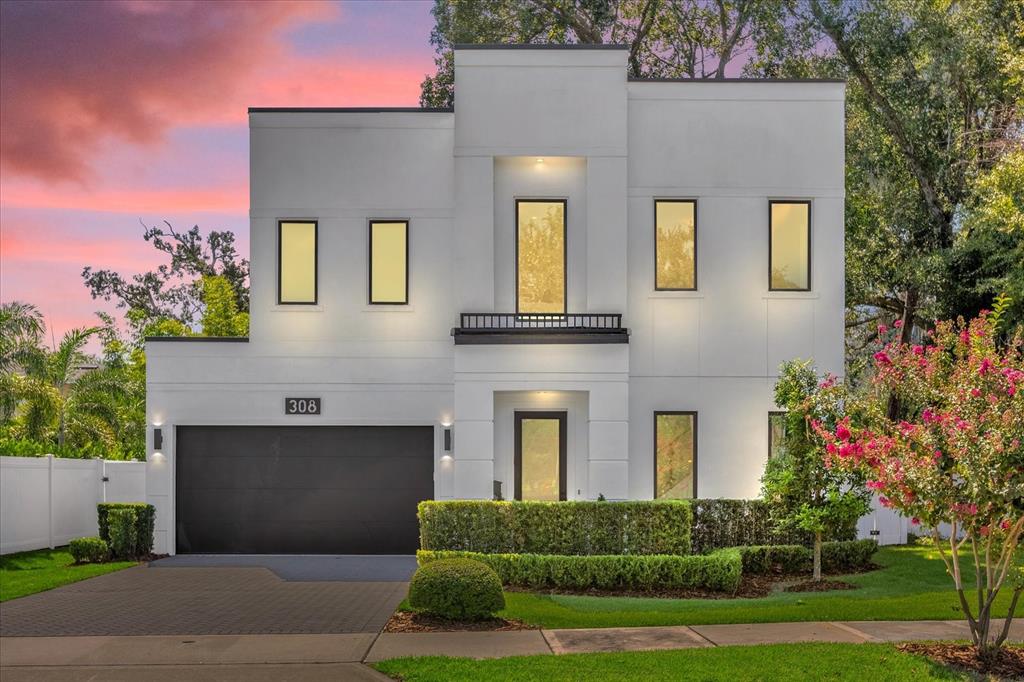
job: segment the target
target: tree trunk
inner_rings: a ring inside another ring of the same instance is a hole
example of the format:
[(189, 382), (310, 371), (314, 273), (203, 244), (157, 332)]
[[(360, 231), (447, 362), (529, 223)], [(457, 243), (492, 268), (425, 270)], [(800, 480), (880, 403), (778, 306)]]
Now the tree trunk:
[[(900, 331), (899, 341), (902, 345), (909, 343), (912, 337), (912, 330), (919, 298), (919, 293), (916, 288), (911, 288), (907, 290), (904, 300), (903, 313), (901, 318), (902, 324)], [(899, 416), (900, 406), (897, 398), (894, 394), (890, 394), (887, 409), (887, 415), (890, 421), (896, 421)]]
[(821, 563), (822, 537), (821, 532), (816, 532), (814, 540), (813, 557), (813, 568), (812, 581), (820, 581), (822, 578)]

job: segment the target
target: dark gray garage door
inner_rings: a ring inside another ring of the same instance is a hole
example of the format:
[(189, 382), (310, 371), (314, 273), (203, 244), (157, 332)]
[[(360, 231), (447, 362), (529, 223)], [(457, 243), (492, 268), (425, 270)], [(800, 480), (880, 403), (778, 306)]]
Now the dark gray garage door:
[(177, 551), (183, 553), (271, 553), (412, 554), (418, 547), (417, 502), (433, 497), (433, 427), (318, 426), (314, 427), (240, 426), (179, 426), (176, 431), (176, 483)]

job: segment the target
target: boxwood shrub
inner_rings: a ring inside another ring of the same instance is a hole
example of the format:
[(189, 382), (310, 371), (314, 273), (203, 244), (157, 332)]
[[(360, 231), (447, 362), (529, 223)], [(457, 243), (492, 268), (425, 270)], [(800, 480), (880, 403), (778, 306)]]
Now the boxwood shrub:
[(462, 620), (477, 620), (493, 616), (498, 611), (504, 608), (505, 604), (501, 581), (495, 571), (485, 563), (468, 558), (445, 558), (421, 565), (412, 578), (409, 590), (409, 604), (413, 608), (439, 617)]
[(107, 542), (97, 537), (83, 537), (70, 540), (68, 547), (69, 551), (77, 564), (90, 563), (99, 563), (107, 561), (110, 557), (110, 551)]
[(417, 554), (419, 565), (424, 567), (436, 562), (453, 558), (472, 558), (493, 568), (505, 585), (537, 589), (552, 588), (579, 590), (593, 589), (617, 590), (703, 589), (735, 593), (741, 578), (742, 564), (740, 550), (731, 548), (700, 556), (660, 555), (593, 555), (489, 554), (472, 552), (420, 550)]
[(97, 505), (99, 537), (109, 545), (114, 554), (119, 554), (111, 535), (111, 525), (110, 518), (113, 511), (124, 511), (128, 516), (131, 529), (129, 536), (122, 538), (122, 544), (126, 543), (133, 553), (132, 557), (145, 554), (152, 551), (154, 530), (155, 512), (153, 505), (142, 503), (101, 503)]
[[(809, 572), (812, 567), (812, 550), (802, 545), (764, 545), (762, 546), (747, 546), (737, 548), (741, 555), (744, 574), (794, 573)], [(849, 541), (825, 542), (822, 546), (822, 570), (831, 573), (862, 570), (870, 566), (872, 558), (878, 547), (877, 543), (871, 539)]]
[[(814, 540), (810, 534), (798, 531), (778, 532), (771, 519), (768, 505), (762, 500), (710, 499), (697, 499), (692, 501), (693, 525), (691, 535), (693, 553), (704, 553), (724, 547), (775, 545), (799, 545), (810, 546)], [(856, 523), (854, 522), (833, 537), (825, 538), (834, 541), (853, 540), (856, 536)]]
[(555, 555), (651, 555), (662, 554), (685, 555), (691, 552), (690, 533), (692, 518), (689, 501), (633, 501), (617, 502), (595, 501), (533, 502), (517, 501), (426, 501), (419, 504), (420, 544), (423, 550), (465, 551), (492, 554), (501, 553)]

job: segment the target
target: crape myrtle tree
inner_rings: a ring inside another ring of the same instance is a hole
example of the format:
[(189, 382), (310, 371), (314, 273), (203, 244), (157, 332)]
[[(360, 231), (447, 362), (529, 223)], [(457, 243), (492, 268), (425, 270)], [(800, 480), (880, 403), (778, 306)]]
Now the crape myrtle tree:
[(821, 378), (809, 361), (795, 360), (782, 364), (775, 390), (775, 401), (778, 406), (787, 409), (785, 445), (782, 453), (768, 461), (762, 481), (762, 496), (768, 505), (774, 522), (781, 530), (797, 528), (813, 535), (813, 581), (821, 581), (821, 550), (823, 539), (837, 535), (869, 511), (870, 492), (865, 488), (863, 474), (857, 470), (832, 467), (825, 455), (825, 445), (815, 434), (815, 428), (835, 428), (845, 417), (846, 389), (832, 374)]
[[(998, 339), (999, 314), (983, 313), (969, 322), (938, 322), (922, 344), (901, 343), (898, 319), (895, 330), (879, 329), (886, 342), (874, 355), (875, 372), (866, 396), (838, 424), (823, 420), (815, 423), (815, 433), (826, 451), (825, 461), (831, 468), (867, 476), (867, 487), (880, 493), (880, 502), (930, 529), (931, 539), (946, 564), (980, 657), (993, 656), (1005, 641), (1022, 588), (1019, 542), (1024, 524), (1024, 359), (1020, 332), (1001, 345)], [(992, 629), (992, 609), (1002, 589), (1013, 591), (1004, 626)], [(888, 417), (889, 396), (897, 396), (901, 414), (895, 419)], [(950, 534), (943, 538), (938, 528), (948, 523)], [(1000, 300), (1000, 312), (1007, 304)]]

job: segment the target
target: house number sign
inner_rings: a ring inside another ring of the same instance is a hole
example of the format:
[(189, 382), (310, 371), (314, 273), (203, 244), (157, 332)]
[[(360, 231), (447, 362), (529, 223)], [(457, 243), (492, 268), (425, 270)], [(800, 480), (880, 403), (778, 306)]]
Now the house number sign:
[(321, 398), (295, 398), (289, 397), (285, 399), (285, 415), (317, 415), (321, 414)]

